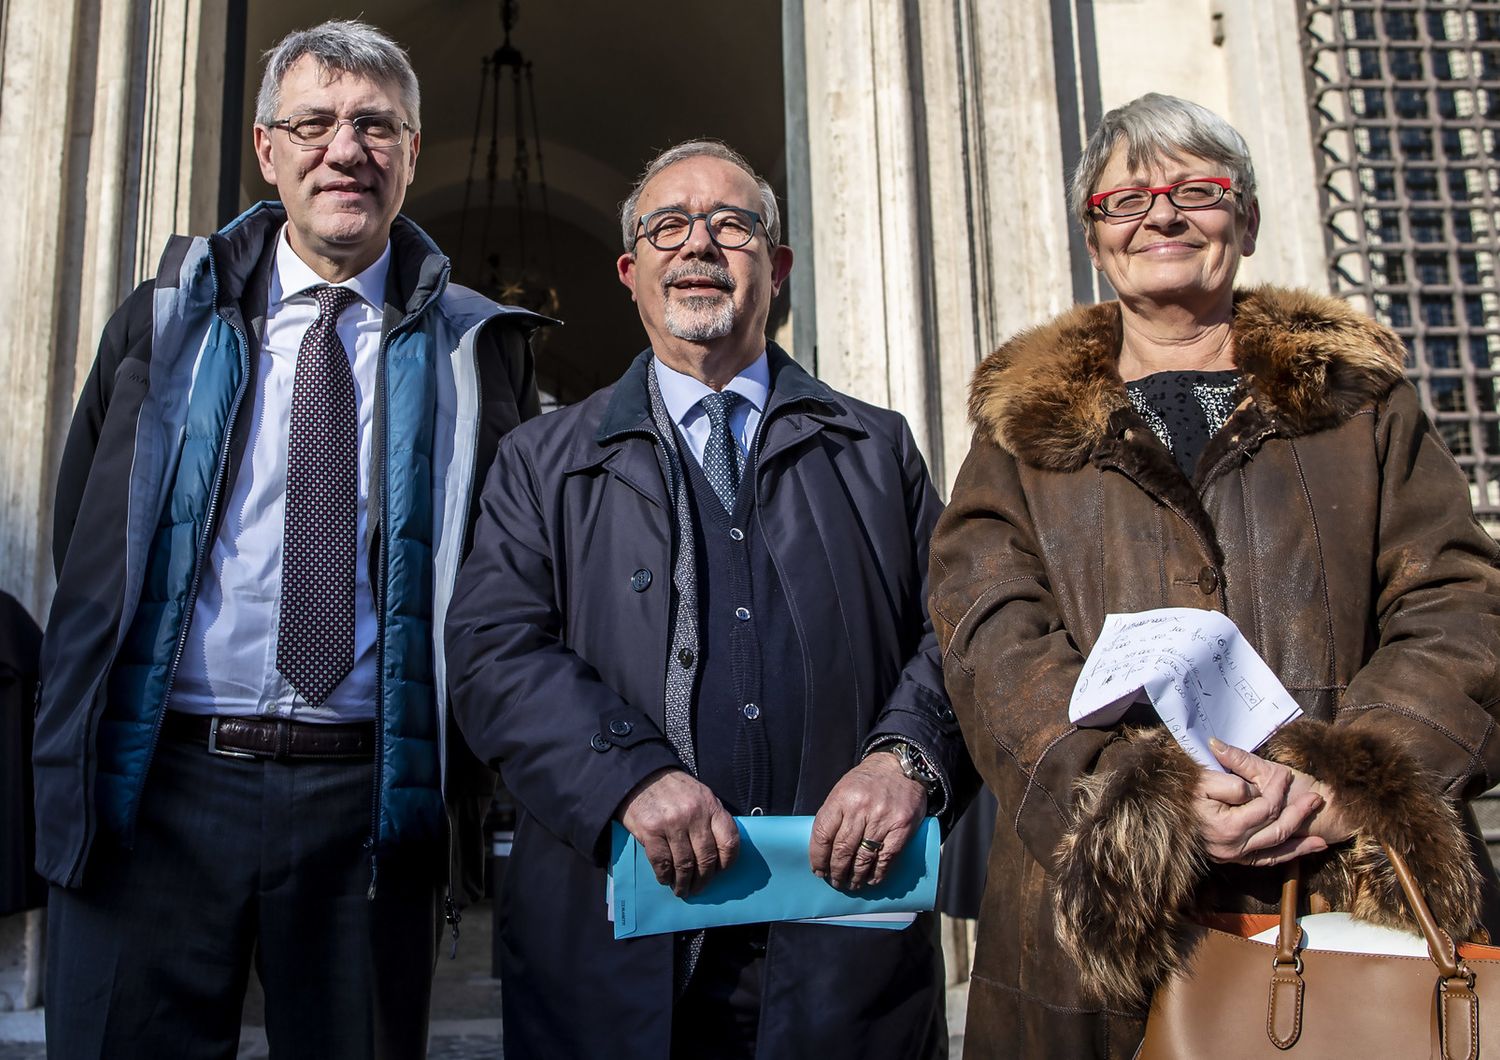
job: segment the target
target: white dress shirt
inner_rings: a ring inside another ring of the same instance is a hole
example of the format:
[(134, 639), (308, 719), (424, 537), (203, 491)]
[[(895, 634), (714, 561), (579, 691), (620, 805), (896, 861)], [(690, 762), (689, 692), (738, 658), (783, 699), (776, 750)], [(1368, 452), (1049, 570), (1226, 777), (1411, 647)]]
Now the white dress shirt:
[[(699, 403), (703, 397), (714, 392), (709, 386), (694, 377), (678, 372), (668, 366), (657, 356), (653, 355), (659, 386), (666, 409), (701, 466), (712, 426), (708, 415)], [(770, 380), (767, 354), (763, 351), (757, 359), (726, 384), (725, 390), (734, 391), (745, 400), (736, 403), (729, 413), (727, 425), (742, 454), (749, 454), (769, 394)]]
[(376, 651), (377, 624), (369, 575), (367, 507), (372, 451), (372, 420), (390, 248), (371, 266), (343, 284), (360, 297), (341, 314), (335, 330), (351, 358), (358, 410), (358, 492), (354, 606), (354, 668), (319, 707), (309, 706), (276, 669), (290, 414), (296, 362), (303, 335), (318, 315), (317, 302), (306, 290), (325, 283), (290, 247), (284, 227), (278, 241), (268, 295), (264, 333), (254, 370), (253, 384), (238, 414), (250, 416), (246, 448), (228, 494), (223, 498), (219, 526), (203, 576), (169, 702), (172, 710), (200, 714), (275, 716), (314, 723), (373, 719), (377, 692)]

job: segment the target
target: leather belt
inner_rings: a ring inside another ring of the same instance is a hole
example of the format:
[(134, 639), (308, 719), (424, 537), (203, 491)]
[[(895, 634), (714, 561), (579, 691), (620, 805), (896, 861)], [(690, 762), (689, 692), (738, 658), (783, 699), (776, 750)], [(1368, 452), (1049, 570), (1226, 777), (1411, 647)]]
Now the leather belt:
[(288, 760), (308, 759), (325, 760), (371, 760), (375, 747), (375, 727), (373, 721), (323, 724), (264, 718), (196, 715), (168, 710), (163, 723), (163, 734), (177, 740), (206, 745), (209, 754), (230, 758)]

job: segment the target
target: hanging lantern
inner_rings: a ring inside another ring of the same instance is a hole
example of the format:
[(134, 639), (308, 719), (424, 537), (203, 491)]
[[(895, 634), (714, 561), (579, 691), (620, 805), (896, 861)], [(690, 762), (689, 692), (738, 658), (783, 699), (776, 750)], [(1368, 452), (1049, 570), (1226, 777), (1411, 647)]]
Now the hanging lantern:
[[(494, 52), (483, 58), (468, 172), (466, 180), (459, 247), (455, 260), (480, 291), (501, 302), (524, 307), (549, 316), (557, 316), (560, 305), (553, 279), (556, 275), (554, 243), (531, 62), (512, 44), (511, 34), (518, 17), (519, 0), (501, 0), (500, 11), (504, 40)], [(496, 207), (496, 192), (500, 177), (500, 146), (507, 133), (514, 138), (510, 180), (515, 206), (513, 224), (507, 231)], [(470, 215), (481, 136), (487, 123), (489, 131), (485, 168), (485, 197), (481, 219)], [(533, 192), (537, 192), (543, 224), (541, 234), (527, 230)], [(478, 249), (470, 262), (467, 242), (478, 220)], [(545, 255), (538, 254), (536, 235), (543, 236)], [(536, 181), (531, 180), (534, 154)]]

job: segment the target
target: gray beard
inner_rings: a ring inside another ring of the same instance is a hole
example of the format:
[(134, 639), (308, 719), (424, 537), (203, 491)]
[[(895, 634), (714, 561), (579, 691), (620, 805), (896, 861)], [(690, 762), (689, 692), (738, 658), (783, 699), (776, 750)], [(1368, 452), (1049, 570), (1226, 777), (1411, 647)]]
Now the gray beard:
[(735, 307), (731, 299), (724, 295), (691, 297), (667, 303), (664, 314), (664, 324), (670, 334), (685, 341), (703, 342), (722, 338), (732, 331), (735, 321)]

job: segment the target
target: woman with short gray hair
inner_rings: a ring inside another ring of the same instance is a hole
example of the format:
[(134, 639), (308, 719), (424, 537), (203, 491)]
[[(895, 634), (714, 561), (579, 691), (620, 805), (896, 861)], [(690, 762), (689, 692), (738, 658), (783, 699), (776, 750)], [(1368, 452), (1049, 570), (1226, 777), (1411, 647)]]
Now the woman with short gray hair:
[[(975, 438), (932, 542), (930, 601), (950, 694), (975, 763), (1000, 800), (969, 1000), (968, 1056), (1131, 1057), (1155, 988), (1191, 963), (1194, 913), (1271, 909), (1288, 860), (1301, 857), (1311, 890), (1364, 917), (1404, 923), (1399, 888), (1375, 841), (1398, 848), (1423, 884), (1434, 917), (1458, 939), (1480, 926), (1481, 889), (1495, 882), (1465, 803), (1499, 779), (1500, 581), (1495, 544), (1474, 521), (1466, 481), (1403, 378), (1404, 349), (1394, 333), (1332, 297), (1269, 286), (1235, 290), (1240, 259), (1253, 253), (1262, 216), (1246, 141), (1217, 114), (1186, 100), (1152, 93), (1110, 112), (1090, 138), (1070, 190), (1091, 258), (1119, 299), (1073, 310), (1007, 341), (975, 371), (970, 402)], [(1214, 745), (1221, 772), (1202, 767), (1182, 750), (1148, 706), (1134, 706), (1113, 726), (1083, 729), (1069, 722), (1069, 698), (1107, 615), (1171, 607), (1223, 612), (1262, 656), (1303, 712), (1258, 749)]]

